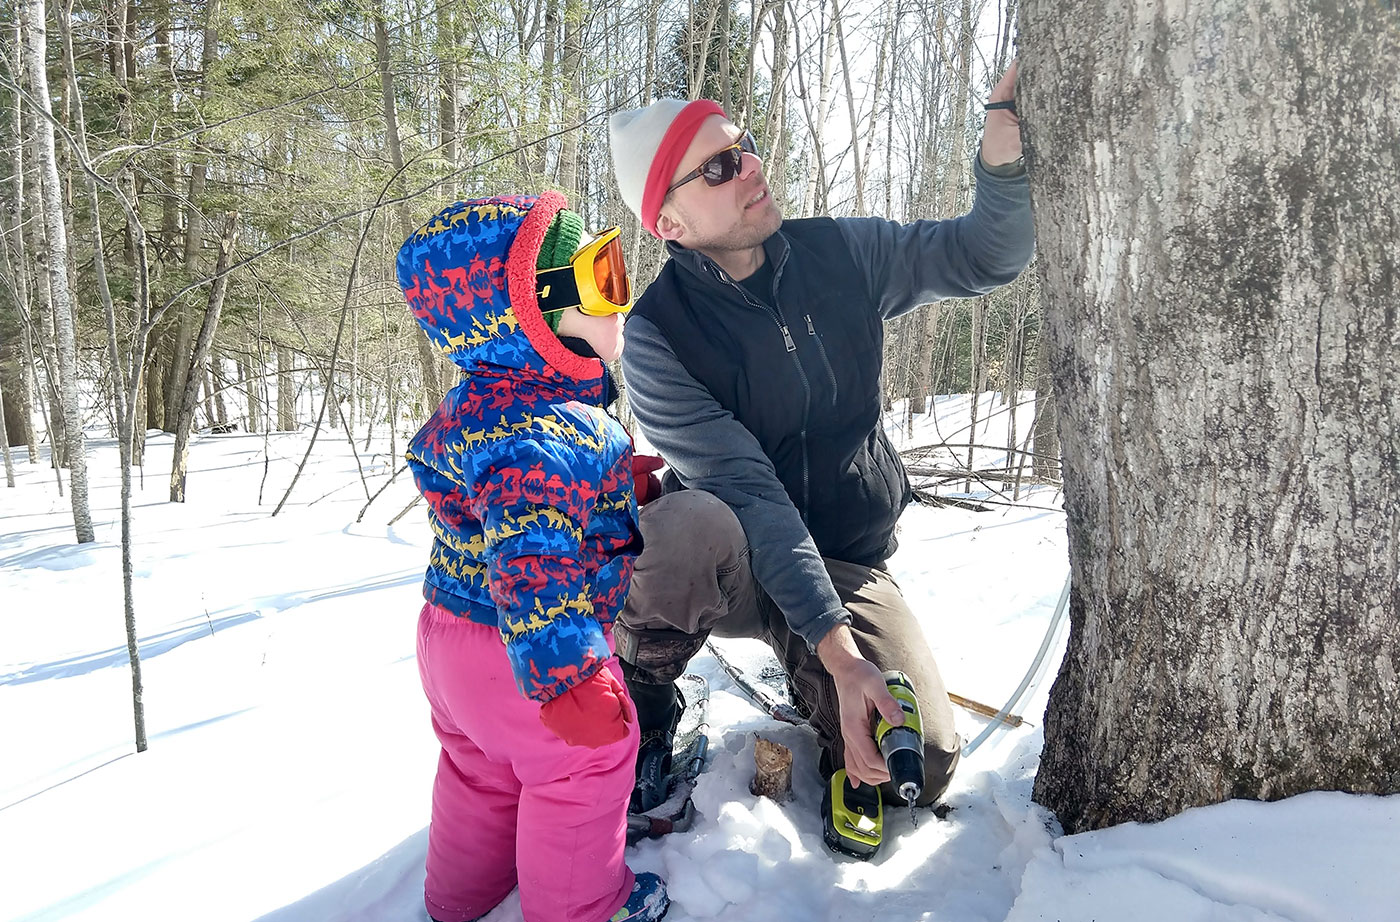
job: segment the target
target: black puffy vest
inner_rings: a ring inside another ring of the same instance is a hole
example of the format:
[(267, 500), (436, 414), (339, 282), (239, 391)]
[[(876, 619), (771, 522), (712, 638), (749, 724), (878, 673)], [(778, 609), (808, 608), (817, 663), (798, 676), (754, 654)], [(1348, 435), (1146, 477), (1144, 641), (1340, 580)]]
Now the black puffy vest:
[(884, 325), (836, 223), (827, 217), (783, 222), (781, 232), (791, 246), (786, 260), (776, 268), (776, 307), (758, 302), (708, 260), (683, 266), (671, 258), (632, 311), (658, 327), (680, 362), (760, 442), (823, 556), (866, 565), (877, 565), (893, 553), (895, 523), (912, 495), (901, 461), (880, 425), (880, 379)]

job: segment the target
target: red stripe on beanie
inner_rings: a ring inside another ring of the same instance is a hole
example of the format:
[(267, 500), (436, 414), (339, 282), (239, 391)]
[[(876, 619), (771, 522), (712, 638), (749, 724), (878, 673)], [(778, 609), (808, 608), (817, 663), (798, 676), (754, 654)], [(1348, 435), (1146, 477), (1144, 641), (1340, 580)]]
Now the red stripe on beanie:
[(642, 223), (649, 232), (658, 237), (656, 224), (660, 209), (672, 179), (686, 151), (705, 118), (711, 115), (725, 116), (724, 110), (715, 101), (700, 99), (691, 102), (681, 109), (668, 128), (653, 158), (644, 188), (641, 212)]

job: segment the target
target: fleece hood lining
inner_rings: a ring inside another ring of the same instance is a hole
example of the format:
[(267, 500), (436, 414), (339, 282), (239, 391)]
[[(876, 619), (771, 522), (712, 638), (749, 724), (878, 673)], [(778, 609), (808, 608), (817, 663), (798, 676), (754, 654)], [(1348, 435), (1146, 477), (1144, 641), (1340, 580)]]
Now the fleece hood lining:
[(536, 293), (536, 263), (546, 234), (555, 217), (567, 204), (563, 195), (552, 190), (541, 194), (523, 219), (509, 248), (506, 268), (509, 298), (518, 323), (532, 345), (552, 368), (571, 378), (585, 380), (601, 378), (604, 364), (596, 358), (585, 358), (569, 350), (549, 327), (540, 309)]

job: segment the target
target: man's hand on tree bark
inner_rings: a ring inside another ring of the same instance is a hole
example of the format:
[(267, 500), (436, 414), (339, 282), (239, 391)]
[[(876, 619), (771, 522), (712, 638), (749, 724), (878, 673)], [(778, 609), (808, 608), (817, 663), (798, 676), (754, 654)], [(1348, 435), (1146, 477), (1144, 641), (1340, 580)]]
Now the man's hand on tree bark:
[[(983, 164), (990, 167), (999, 166), (1015, 162), (1022, 156), (1022, 149), (1019, 118), (1012, 109), (993, 109), (987, 113), (980, 153)], [(1009, 68), (991, 92), (989, 102), (1014, 101), (1017, 68), (1017, 62), (1013, 60)]]

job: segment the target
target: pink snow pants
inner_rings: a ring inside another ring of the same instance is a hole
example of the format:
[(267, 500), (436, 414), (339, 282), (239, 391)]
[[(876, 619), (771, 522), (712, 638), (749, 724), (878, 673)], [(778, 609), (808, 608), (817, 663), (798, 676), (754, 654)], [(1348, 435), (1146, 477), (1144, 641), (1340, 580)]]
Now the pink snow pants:
[[(625, 903), (635, 878), (624, 862), (627, 804), (633, 785), (639, 732), (634, 720), (625, 739), (598, 749), (568, 746), (539, 722), (540, 705), (519, 693), (499, 632), (426, 603), (419, 619), (417, 655), (421, 679), (431, 706), (433, 726), (442, 746), (433, 792), (424, 902), (430, 915), (441, 922), (466, 922), (488, 913), (519, 883), (524, 922), (604, 922)], [(606, 663), (621, 684), (621, 671), (615, 658)]]

